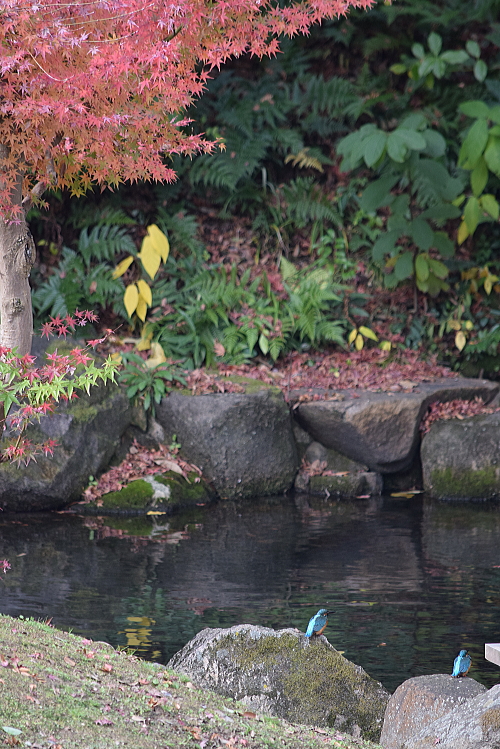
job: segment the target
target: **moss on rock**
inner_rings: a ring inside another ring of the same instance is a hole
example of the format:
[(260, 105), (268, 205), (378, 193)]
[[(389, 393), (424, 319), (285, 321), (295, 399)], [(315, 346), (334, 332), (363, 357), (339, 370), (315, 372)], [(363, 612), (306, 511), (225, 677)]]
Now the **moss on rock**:
[(431, 479), (432, 493), (438, 497), (461, 498), (489, 498), (500, 494), (500, 478), (497, 467), (491, 466), (482, 468), (458, 469), (450, 466), (445, 468), (434, 468), (431, 472)]
[(213, 498), (214, 494), (204, 480), (196, 481), (198, 474), (192, 473), (188, 475), (188, 480), (182, 476), (172, 471), (157, 475), (149, 475), (131, 482), (121, 490), (108, 493), (102, 496), (98, 505), (94, 503), (83, 506), (83, 512), (94, 513), (97, 509), (101, 515), (108, 512), (131, 513), (144, 513), (152, 510), (168, 512), (184, 507), (208, 501)]
[(332, 727), (374, 741), (378, 740), (389, 695), (379, 682), (375, 681), (360, 667), (348, 661), (322, 637), (311, 641), (293, 629), (277, 631), (251, 625), (240, 625), (229, 629), (203, 630), (168, 664), (200, 682), (204, 686), (245, 701), (249, 707), (293, 722)]

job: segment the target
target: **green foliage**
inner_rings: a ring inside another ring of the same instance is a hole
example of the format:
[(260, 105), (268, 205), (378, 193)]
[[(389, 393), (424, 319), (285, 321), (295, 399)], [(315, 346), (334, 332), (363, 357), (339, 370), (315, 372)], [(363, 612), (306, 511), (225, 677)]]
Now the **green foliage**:
[(167, 362), (150, 368), (145, 361), (138, 355), (132, 352), (122, 354), (123, 367), (119, 374), (119, 382), (125, 385), (128, 398), (133, 401), (140, 401), (145, 411), (155, 415), (155, 405), (159, 404), (164, 396), (171, 390), (175, 383), (186, 385), (186, 381), (183, 376), (181, 371), (175, 364)]
[(98, 225), (89, 231), (87, 227), (81, 230), (76, 250), (63, 246), (58, 265), (54, 273), (40, 283), (33, 293), (32, 298), (34, 313), (39, 319), (48, 315), (64, 317), (67, 313), (72, 314), (78, 308), (104, 309), (109, 306), (122, 311), (123, 282), (118, 279), (113, 279), (111, 275), (112, 266), (115, 256), (123, 252), (135, 252), (135, 245), (131, 237), (123, 227), (110, 225)]
[(429, 126), (429, 122), (423, 113), (416, 112), (405, 117), (399, 125), (390, 131), (382, 130), (372, 123), (367, 124), (340, 141), (336, 150), (343, 156), (342, 169), (351, 171), (363, 165), (374, 169), (379, 176), (363, 191), (360, 200), (361, 209), (370, 213), (384, 207), (390, 211), (385, 232), (381, 234), (372, 247), (372, 260), (385, 271), (384, 282), (388, 289), (412, 277), (419, 289), (434, 296), (447, 288), (448, 268), (436, 255), (449, 259), (454, 253), (454, 244), (446, 233), (437, 228), (447, 220), (458, 217), (461, 213), (453, 203), (463, 188), (462, 179), (453, 176), (441, 161), (447, 146), (439, 132)]
[(214, 268), (208, 269), (202, 267), (179, 288), (177, 282), (180, 274), (173, 267), (170, 278), (157, 285), (154, 292), (168, 298), (173, 310), (152, 324), (153, 338), (158, 341), (169, 358), (181, 361), (190, 368), (222, 361), (233, 364), (249, 361), (259, 353), (276, 359), (285, 352), (304, 345), (315, 346), (332, 341), (343, 346), (343, 325), (339, 318), (342, 286), (335, 281), (335, 265), (315, 267), (299, 272), (294, 265), (282, 258), (280, 274), (273, 274), (272, 282), (265, 273), (252, 279), (249, 269), (239, 279), (235, 267), (229, 275)]

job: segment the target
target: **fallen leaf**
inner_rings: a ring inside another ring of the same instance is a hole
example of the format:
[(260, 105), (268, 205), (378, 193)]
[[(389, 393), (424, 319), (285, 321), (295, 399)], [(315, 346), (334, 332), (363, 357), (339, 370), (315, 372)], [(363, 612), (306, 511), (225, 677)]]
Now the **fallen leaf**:
[(108, 673), (110, 673), (113, 671), (113, 667), (111, 664), (107, 663), (106, 663), (101, 667), (101, 671)]
[(171, 460), (165, 459), (159, 459), (154, 461), (156, 465), (158, 465), (163, 468), (167, 471), (172, 471), (181, 475), (183, 475), (183, 471), (179, 464)]
[(246, 711), (243, 713), (243, 717), (254, 719), (256, 718), (256, 713), (251, 711)]
[(70, 658), (66, 656), (64, 658), (65, 663), (73, 667), (76, 665), (76, 662)]

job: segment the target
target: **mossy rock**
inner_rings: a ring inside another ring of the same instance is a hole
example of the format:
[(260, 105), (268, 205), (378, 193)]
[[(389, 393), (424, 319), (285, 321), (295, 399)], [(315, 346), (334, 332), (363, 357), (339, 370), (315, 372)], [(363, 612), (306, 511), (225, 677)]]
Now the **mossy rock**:
[(431, 428), (422, 441), (421, 450), (424, 489), (434, 497), (446, 499), (486, 499), (500, 496), (500, 411), (485, 415), (479, 415), (461, 420), (455, 419), (438, 421), (432, 424)]
[(172, 658), (168, 666), (187, 675), (202, 686), (242, 701), (252, 709), (297, 723), (335, 728), (352, 735), (375, 741), (379, 738), (389, 694), (380, 683), (375, 681), (360, 667), (347, 660), (321, 636), (311, 641), (296, 630), (290, 629), (277, 631), (252, 625), (242, 625), (224, 629), (205, 629)]
[(109, 513), (128, 514), (141, 514), (149, 512), (163, 512), (170, 513), (180, 508), (205, 503), (214, 498), (214, 493), (206, 482), (202, 480), (196, 481), (198, 474), (194, 473), (188, 474), (188, 480), (171, 470), (162, 474), (145, 476), (141, 479), (134, 480), (121, 490), (108, 493), (102, 496), (99, 505), (92, 503), (83, 506), (83, 511), (90, 514), (105, 514)]

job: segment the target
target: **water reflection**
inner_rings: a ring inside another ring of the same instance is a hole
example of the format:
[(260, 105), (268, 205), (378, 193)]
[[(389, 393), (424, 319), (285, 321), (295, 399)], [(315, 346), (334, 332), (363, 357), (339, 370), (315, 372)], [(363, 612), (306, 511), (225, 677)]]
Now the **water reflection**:
[(276, 628), (294, 626), (303, 630), (310, 615), (323, 605), (335, 610), (327, 630), (329, 641), (391, 690), (412, 675), (451, 671), (452, 662), (461, 646), (470, 650), (473, 658), (472, 676), (490, 687), (500, 680), (500, 671), (483, 659), (484, 642), (500, 640), (500, 504), (445, 504), (423, 498), (338, 501), (299, 497), (221, 503), (171, 518), (82, 518), (63, 514), (5, 515), (0, 518), (0, 557), (8, 559), (13, 567), (0, 584), (0, 612), (52, 620), (55, 626), (137, 651), (141, 656), (164, 662), (202, 628), (249, 622)]

